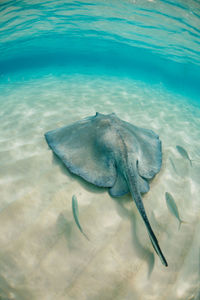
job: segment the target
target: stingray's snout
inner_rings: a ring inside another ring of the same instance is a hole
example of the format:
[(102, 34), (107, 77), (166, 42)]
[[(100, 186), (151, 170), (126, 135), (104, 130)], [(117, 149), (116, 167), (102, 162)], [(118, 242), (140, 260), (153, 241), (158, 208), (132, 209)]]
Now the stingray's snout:
[(114, 112), (110, 114), (104, 115), (106, 114), (102, 114), (98, 112), (96, 112), (95, 117), (100, 116), (116, 116), (116, 114)]

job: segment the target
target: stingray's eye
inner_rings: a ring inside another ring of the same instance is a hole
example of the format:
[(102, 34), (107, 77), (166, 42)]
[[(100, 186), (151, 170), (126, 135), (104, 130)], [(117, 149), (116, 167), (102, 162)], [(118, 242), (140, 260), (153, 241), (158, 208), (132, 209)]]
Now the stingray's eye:
[(99, 114), (97, 111), (95, 116), (96, 118)]

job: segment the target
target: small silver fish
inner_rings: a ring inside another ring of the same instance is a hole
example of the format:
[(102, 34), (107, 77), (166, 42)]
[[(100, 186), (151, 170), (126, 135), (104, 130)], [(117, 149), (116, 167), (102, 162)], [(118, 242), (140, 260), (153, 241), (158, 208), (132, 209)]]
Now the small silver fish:
[(78, 208), (78, 203), (77, 199), (75, 195), (73, 195), (72, 198), (72, 210), (74, 219), (77, 226), (83, 235), (89, 240), (89, 239), (82, 229), (82, 228), (79, 222), (78, 215), (79, 215)]
[(183, 158), (187, 159), (187, 161), (188, 159), (192, 168), (192, 161), (189, 156), (186, 150), (181, 146), (177, 145), (176, 148)]
[(166, 192), (165, 194), (166, 202), (168, 208), (172, 215), (173, 215), (178, 219), (179, 223), (179, 230), (182, 223), (187, 223), (180, 218), (177, 206), (173, 197), (170, 193)]

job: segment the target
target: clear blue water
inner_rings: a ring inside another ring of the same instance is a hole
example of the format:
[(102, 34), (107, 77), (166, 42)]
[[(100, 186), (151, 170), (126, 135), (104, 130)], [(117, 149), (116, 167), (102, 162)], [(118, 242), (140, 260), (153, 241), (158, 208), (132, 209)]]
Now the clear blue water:
[[(0, 1), (0, 193), (0, 299), (30, 300), (34, 299), (85, 300), (185, 299), (199, 299), (200, 204), (199, 200), (200, 188), (199, 184), (200, 112), (200, 2), (195, 0), (179, 1), (158, 0), (102, 1), (56, 1), (18, 0), (20, 1)], [(154, 253), (142, 222), (129, 196), (122, 197), (118, 201), (111, 198), (105, 189), (97, 188), (71, 175), (52, 154), (44, 139), (44, 132), (94, 114), (96, 111), (107, 113), (115, 112), (119, 117), (136, 125), (154, 130), (161, 137), (163, 150), (163, 165), (161, 171), (151, 184), (151, 190), (143, 197), (148, 216), (170, 266), (164, 269)], [(91, 240), (90, 244), (80, 235), (74, 222), (71, 209), (71, 200), (73, 193), (78, 197), (81, 223)], [(170, 192), (175, 198), (181, 217), (189, 223), (178, 230), (178, 222), (168, 211), (164, 196), (166, 191)], [(194, 160), (193, 167), (176, 151), (176, 144), (183, 146)], [(170, 159), (175, 163), (176, 173)]]
[(111, 72), (120, 74), (124, 73), (135, 78), (143, 78), (148, 81), (162, 82), (175, 88), (180, 92), (186, 91), (198, 98), (200, 86), (200, 25), (200, 5), (198, 1), (150, 1), (145, 0), (141, 1), (88, 1), (30, 1), (1, 1), (0, 8), (1, 17), (0, 22), (0, 71), (2, 76), (21, 70), (26, 70), (48, 67), (55, 70), (59, 67), (64, 67), (67, 73), (69, 68), (76, 69), (83, 68), (85, 72)]

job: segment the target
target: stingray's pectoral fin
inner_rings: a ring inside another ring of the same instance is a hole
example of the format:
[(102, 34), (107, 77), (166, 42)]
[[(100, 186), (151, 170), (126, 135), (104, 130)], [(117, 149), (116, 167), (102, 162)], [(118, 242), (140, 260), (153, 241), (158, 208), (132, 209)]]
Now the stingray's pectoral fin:
[(139, 190), (138, 192), (137, 182), (135, 182), (135, 177), (130, 174), (126, 174), (127, 176), (126, 175), (128, 182), (129, 188), (132, 196), (140, 213), (148, 231), (149, 236), (154, 249), (160, 258), (161, 261), (163, 265), (168, 266), (168, 264), (161, 250), (156, 237), (151, 227), (146, 214), (142, 201), (141, 196)]

